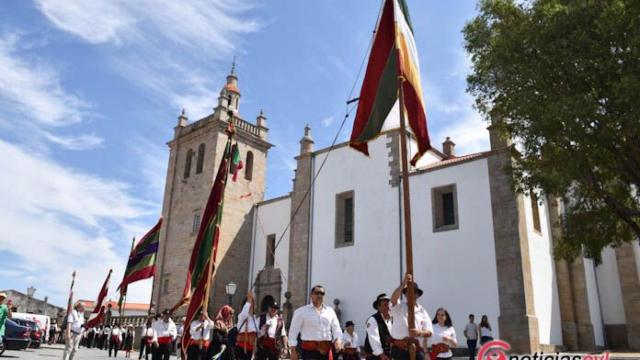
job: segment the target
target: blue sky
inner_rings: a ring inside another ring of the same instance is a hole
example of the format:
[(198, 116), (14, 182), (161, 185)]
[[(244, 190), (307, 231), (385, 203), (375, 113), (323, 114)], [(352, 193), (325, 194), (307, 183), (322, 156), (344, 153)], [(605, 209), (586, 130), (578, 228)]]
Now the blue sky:
[[(345, 113), (345, 102), (354, 83), (359, 92), (358, 70), (365, 55), (381, 2), (377, 0), (260, 1), (242, 0), (140, 0), (133, 1), (5, 0), (0, 17), (0, 164), (0, 261), (2, 265), (1, 287), (25, 291), (30, 284), (37, 288), (36, 297), (48, 296), (54, 304), (64, 305), (71, 271), (78, 269), (77, 297), (94, 299), (109, 268), (113, 267), (112, 295), (123, 272), (132, 236), (140, 237), (160, 215), (168, 152), (165, 144), (170, 138), (182, 107), (192, 121), (211, 113), (235, 53), (241, 98), (240, 115), (252, 122), (262, 108), (268, 118), (269, 140), (276, 146), (270, 151), (267, 178), (267, 198), (290, 192), (295, 157), (305, 124), (310, 123), (317, 148), (329, 146)], [(475, 14), (475, 1), (408, 0), (420, 57), (424, 92), (432, 144), (439, 144), (449, 135), (457, 144), (458, 154), (487, 149), (486, 125), (472, 107), (472, 99), (465, 92), (465, 77), (471, 66), (463, 48), (462, 27)], [(148, 301), (150, 286), (148, 281), (131, 286), (130, 301)], [(339, 139), (346, 140), (352, 125), (350, 117)]]

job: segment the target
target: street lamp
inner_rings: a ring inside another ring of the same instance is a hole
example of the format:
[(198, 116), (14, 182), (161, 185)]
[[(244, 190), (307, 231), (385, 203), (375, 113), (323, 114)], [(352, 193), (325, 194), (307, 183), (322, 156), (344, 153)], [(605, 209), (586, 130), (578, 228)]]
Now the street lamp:
[(229, 303), (227, 304), (231, 305), (232, 303), (232, 299), (236, 291), (237, 285), (232, 281), (226, 285), (226, 293), (229, 297)]
[(29, 311), (30, 303), (37, 289), (35, 287), (31, 286), (27, 288), (27, 301), (26, 312), (28, 313)]

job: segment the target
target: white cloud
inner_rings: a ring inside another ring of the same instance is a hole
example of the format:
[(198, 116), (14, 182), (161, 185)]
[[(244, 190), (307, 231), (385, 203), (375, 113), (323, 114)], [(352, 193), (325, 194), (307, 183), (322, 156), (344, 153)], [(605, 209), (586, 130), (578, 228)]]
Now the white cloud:
[(53, 25), (92, 44), (110, 46), (110, 60), (117, 72), (134, 84), (145, 89), (177, 109), (184, 107), (198, 118), (210, 113), (216, 102), (222, 74), (212, 74), (211, 61), (223, 61), (230, 65), (231, 54), (238, 52), (239, 39), (241, 35), (258, 30), (260, 26), (258, 21), (243, 15), (253, 7), (250, 1), (200, 0), (181, 1), (165, 0), (149, 0), (127, 1), (97, 0), (78, 4), (64, 0), (38, 0), (39, 8)]
[[(120, 224), (141, 219), (150, 214), (150, 205), (132, 196), (128, 187), (124, 184), (66, 168), (45, 157), (30, 154), (23, 148), (0, 140), (0, 165), (8, 176), (0, 176), (0, 229), (0, 252), (10, 252), (24, 265), (19, 268), (25, 279), (31, 275), (35, 286), (50, 297), (54, 303), (63, 304), (70, 274), (74, 269), (78, 269), (77, 297), (92, 298), (96, 296), (99, 287), (109, 268), (114, 267), (114, 277), (112, 281), (112, 293), (123, 272), (129, 247), (131, 234)], [(145, 301), (148, 295), (141, 295), (140, 300)]]
[(157, 195), (162, 195), (164, 191), (169, 154), (169, 148), (164, 144), (160, 144), (154, 143), (143, 137), (138, 137), (132, 141), (132, 153), (135, 154), (140, 164), (137, 168), (147, 184), (150, 192)]
[(330, 127), (334, 122), (335, 121), (335, 117), (333, 116), (329, 116), (324, 118), (320, 121), (322, 125), (326, 128)]
[(49, 65), (44, 62), (28, 61), (17, 54), (17, 44), (21, 37), (14, 33), (5, 33), (0, 38), (0, 90), (0, 105), (6, 109), (13, 109), (42, 125), (51, 126), (62, 126), (80, 122), (87, 112), (89, 106), (83, 99), (76, 95), (66, 92), (61, 85), (58, 73)]
[(99, 137), (94, 134), (85, 134), (77, 136), (58, 136), (48, 132), (44, 132), (45, 137), (50, 141), (54, 143), (59, 145), (68, 150), (85, 150), (94, 148), (99, 146), (103, 143), (103, 139)]

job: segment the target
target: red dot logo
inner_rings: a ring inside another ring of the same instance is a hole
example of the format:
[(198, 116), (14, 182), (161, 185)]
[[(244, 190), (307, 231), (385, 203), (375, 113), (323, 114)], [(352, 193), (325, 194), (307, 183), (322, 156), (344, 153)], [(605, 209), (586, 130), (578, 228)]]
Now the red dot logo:
[(508, 358), (506, 352), (510, 350), (510, 346), (507, 342), (500, 340), (495, 340), (484, 344), (479, 350), (477, 356), (478, 360), (507, 360)]

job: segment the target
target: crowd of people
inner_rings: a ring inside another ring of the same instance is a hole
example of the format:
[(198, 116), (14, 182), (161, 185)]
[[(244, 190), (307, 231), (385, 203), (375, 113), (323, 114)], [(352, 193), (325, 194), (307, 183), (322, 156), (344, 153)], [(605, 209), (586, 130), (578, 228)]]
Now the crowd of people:
[[(424, 360), (427, 356), (434, 360), (447, 360), (453, 357), (453, 349), (459, 347), (458, 338), (448, 311), (444, 308), (436, 309), (434, 320), (421, 305), (416, 302), (413, 316), (414, 328), (409, 326), (409, 306), (406, 300), (407, 291), (412, 287), (417, 300), (424, 293), (412, 279), (411, 275), (405, 275), (403, 281), (390, 297), (383, 293), (377, 296), (373, 304), (375, 311), (366, 321), (366, 334), (362, 343), (355, 331), (356, 323), (347, 320), (343, 331), (334, 309), (324, 304), (325, 289), (320, 285), (313, 286), (310, 293), (311, 303), (297, 309), (293, 314), (288, 332), (281, 317), (278, 303), (274, 301), (266, 304), (262, 312), (256, 311), (254, 295), (249, 291), (235, 322), (234, 309), (228, 305), (222, 306), (212, 320), (206, 312), (200, 311), (188, 328), (184, 327), (184, 317), (176, 326), (168, 309), (160, 315), (149, 318), (144, 327), (140, 338), (138, 359), (167, 360), (174, 351), (179, 357), (183, 352), (180, 345), (183, 337), (188, 336), (184, 351), (189, 360), (277, 360), (284, 357), (293, 360), (327, 360), (331, 359), (356, 360), (364, 358), (368, 360), (409, 360), (411, 355), (417, 360)], [(107, 350), (109, 355), (116, 357), (119, 349), (125, 351), (125, 356), (129, 357), (135, 340), (133, 326), (117, 324), (87, 330), (83, 330), (83, 307), (79, 302), (68, 319), (64, 360), (72, 359), (79, 345)], [(469, 351), (469, 360), (474, 360), (477, 345), (493, 340), (491, 326), (485, 314), (478, 325), (472, 313), (463, 331)]]

